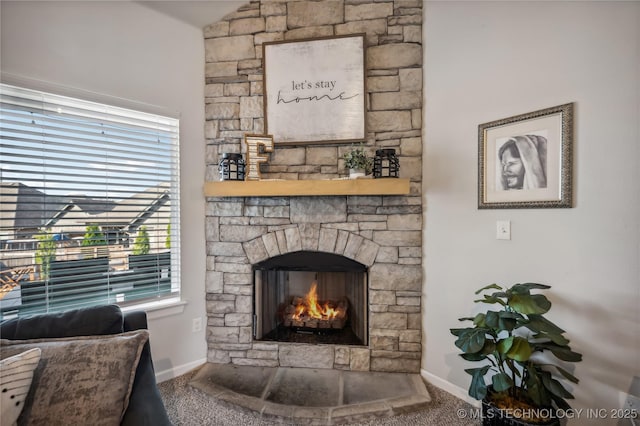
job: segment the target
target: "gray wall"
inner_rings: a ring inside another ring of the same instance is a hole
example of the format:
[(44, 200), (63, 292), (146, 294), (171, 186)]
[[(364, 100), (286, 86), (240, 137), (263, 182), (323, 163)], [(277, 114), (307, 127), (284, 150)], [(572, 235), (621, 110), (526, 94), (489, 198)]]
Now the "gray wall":
[[(150, 328), (152, 348), (156, 369), (162, 379), (204, 362), (206, 355), (205, 332), (191, 333), (192, 318), (205, 319), (204, 290), (205, 258), (204, 227), (204, 200), (202, 189), (204, 178), (204, 78), (204, 46), (201, 28), (193, 27), (132, 2), (19, 2), (1, 1), (1, 65), (3, 80), (16, 75), (43, 90), (62, 90), (64, 95), (88, 97), (121, 106), (162, 113), (180, 117), (181, 157), (181, 196), (182, 294), (186, 302), (182, 309), (150, 313)], [(221, 17), (231, 9), (228, 5), (221, 5)], [(46, 83), (37, 84), (38, 79)]]
[[(425, 227), (424, 353), (422, 367), (427, 376), (455, 391), (456, 387), (466, 393), (470, 377), (462, 370), (471, 366), (459, 358), (448, 328), (460, 326), (457, 318), (474, 314), (473, 291), (489, 283), (541, 282), (552, 286), (550, 319), (566, 330), (574, 348), (585, 356), (574, 372), (581, 381), (575, 389), (576, 407), (591, 408), (621, 407), (619, 391), (628, 391), (634, 375), (640, 375), (640, 187), (639, 183), (640, 153), (640, 2), (426, 2), (424, 27), (425, 71), (425, 151), (424, 155)], [(477, 210), (477, 132), (479, 124), (568, 102), (575, 102), (574, 209)], [(496, 220), (512, 220), (512, 241), (495, 240)], [(612, 418), (590, 420), (596, 423), (617, 423)], [(583, 418), (574, 424), (586, 424), (589, 419)]]
[[(469, 379), (447, 328), (458, 326), (457, 318), (473, 312), (472, 291), (490, 282), (538, 281), (553, 285), (551, 318), (566, 329), (576, 349), (584, 353), (584, 361), (577, 365), (576, 407), (602, 408), (620, 406), (619, 391), (627, 391), (633, 376), (640, 374), (640, 268), (639, 106), (640, 102), (640, 3), (636, 2), (426, 2), (424, 25), (425, 73), (425, 263), (423, 372), (435, 383), (454, 392), (466, 392)], [(151, 321), (152, 345), (159, 373), (205, 359), (205, 333), (191, 334), (191, 317), (204, 316), (204, 199), (201, 192), (204, 175), (203, 154), (203, 42), (201, 32), (132, 3), (73, 3), (71, 8), (48, 2), (2, 2), (1, 71), (161, 106), (181, 113), (183, 234), (183, 291), (188, 302), (184, 313)], [(572, 101), (576, 103), (575, 208), (560, 210), (476, 210), (477, 124)], [(495, 221), (505, 219), (512, 220), (512, 241), (495, 241)]]

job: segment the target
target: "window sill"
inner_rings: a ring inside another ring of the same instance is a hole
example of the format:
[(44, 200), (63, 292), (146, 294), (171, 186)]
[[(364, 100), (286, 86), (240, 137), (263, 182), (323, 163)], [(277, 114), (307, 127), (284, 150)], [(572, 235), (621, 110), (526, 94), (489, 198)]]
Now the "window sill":
[(148, 320), (154, 320), (160, 318), (182, 314), (187, 304), (187, 302), (178, 298), (165, 299), (167, 300), (150, 302), (127, 306), (121, 308), (123, 312), (142, 310), (146, 312)]

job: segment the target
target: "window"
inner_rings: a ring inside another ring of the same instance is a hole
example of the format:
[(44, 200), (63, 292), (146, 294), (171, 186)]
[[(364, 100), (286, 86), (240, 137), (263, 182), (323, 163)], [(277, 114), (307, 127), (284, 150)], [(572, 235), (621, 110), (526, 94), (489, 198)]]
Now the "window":
[(179, 194), (178, 119), (170, 118), (1, 84), (0, 93), (0, 318), (36, 313), (53, 312), (106, 303), (132, 304), (179, 296)]

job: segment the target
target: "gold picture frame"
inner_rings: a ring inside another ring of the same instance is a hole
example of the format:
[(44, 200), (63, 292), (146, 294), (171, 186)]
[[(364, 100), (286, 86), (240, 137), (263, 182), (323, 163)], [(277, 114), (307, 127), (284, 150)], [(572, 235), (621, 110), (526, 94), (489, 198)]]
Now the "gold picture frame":
[(569, 103), (482, 124), (478, 127), (478, 209), (535, 208), (572, 208), (573, 115), (574, 103)]

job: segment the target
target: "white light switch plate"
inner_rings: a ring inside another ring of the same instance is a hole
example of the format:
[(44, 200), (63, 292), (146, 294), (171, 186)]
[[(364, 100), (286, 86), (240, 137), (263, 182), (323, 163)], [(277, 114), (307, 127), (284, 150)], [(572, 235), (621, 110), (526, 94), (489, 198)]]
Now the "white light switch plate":
[(496, 222), (496, 239), (503, 240), (509, 240), (511, 239), (511, 235), (510, 222), (509, 220), (500, 220)]

